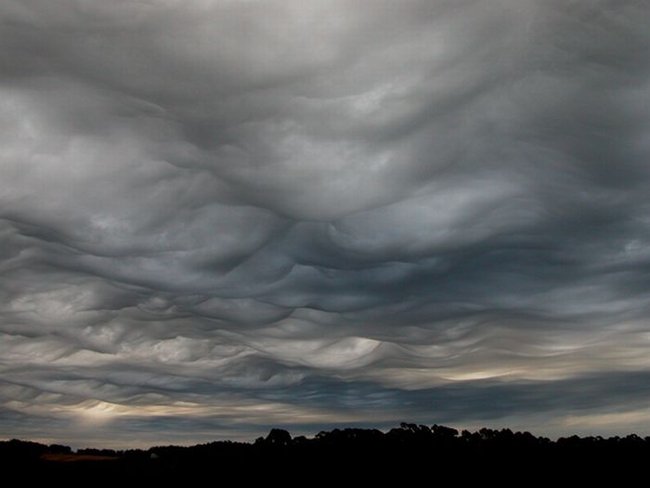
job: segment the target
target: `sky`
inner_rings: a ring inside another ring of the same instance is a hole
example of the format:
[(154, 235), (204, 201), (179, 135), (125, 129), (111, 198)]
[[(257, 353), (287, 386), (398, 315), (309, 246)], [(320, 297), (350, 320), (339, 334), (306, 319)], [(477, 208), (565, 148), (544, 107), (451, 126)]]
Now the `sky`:
[(0, 5), (0, 437), (112, 447), (256, 438), (275, 426), (306, 435), (334, 427), (392, 427), (402, 421), (460, 427), (511, 427), (544, 435), (650, 433), (650, 52), (650, 2), (626, 0), (3, 0)]

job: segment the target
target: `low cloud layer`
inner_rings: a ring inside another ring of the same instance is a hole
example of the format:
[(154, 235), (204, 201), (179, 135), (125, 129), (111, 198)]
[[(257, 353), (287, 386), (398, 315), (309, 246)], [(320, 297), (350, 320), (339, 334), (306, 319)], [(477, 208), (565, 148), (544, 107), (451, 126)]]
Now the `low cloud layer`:
[(650, 62), (649, 6), (644, 2), (532, 0), (341, 1), (5, 0), (0, 11), (0, 436), (120, 446), (224, 438), (252, 438), (275, 425), (306, 433), (337, 424), (387, 426), (403, 420), (464, 426), (509, 425), (552, 435), (574, 432), (648, 432), (650, 312)]

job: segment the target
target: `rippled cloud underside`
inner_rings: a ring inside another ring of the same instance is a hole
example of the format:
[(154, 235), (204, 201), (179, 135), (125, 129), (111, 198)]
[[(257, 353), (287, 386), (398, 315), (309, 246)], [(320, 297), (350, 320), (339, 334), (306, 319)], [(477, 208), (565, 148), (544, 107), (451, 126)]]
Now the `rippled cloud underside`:
[(333, 425), (387, 426), (403, 420), (465, 427), (505, 425), (544, 434), (650, 432), (650, 83), (650, 4), (644, 1), (488, 0), (356, 1), (4, 0), (0, 6), (0, 436), (119, 446), (229, 438), (251, 439), (273, 425), (308, 434)]

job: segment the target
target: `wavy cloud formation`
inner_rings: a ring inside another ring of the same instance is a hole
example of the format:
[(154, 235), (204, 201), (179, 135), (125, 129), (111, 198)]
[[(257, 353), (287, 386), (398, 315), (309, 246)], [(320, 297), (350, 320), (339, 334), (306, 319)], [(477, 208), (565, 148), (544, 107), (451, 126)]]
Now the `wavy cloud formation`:
[(337, 1), (123, 0), (5, 0), (0, 13), (0, 436), (115, 445), (255, 436), (276, 424), (300, 433), (343, 424), (385, 426), (401, 421), (512, 425), (543, 433), (647, 431), (650, 265), (650, 120), (649, 5), (638, 1), (482, 0)]

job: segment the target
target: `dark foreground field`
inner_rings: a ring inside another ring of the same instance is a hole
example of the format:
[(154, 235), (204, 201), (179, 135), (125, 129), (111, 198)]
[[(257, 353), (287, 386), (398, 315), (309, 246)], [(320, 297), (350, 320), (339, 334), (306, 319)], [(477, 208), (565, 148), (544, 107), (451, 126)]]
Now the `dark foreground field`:
[(636, 435), (608, 438), (574, 436), (553, 441), (527, 433), (486, 429), (461, 433), (449, 427), (402, 424), (388, 432), (364, 429), (346, 429), (320, 433), (312, 438), (292, 437), (285, 430), (273, 429), (266, 438), (259, 438), (253, 443), (222, 441), (188, 447), (161, 446), (148, 449), (123, 451), (84, 449), (74, 452), (67, 446), (42, 444), (16, 440), (0, 442), (0, 466), (5, 474), (20, 474), (22, 482), (37, 479), (79, 481), (104, 483), (134, 480), (165, 481), (197, 478), (219, 486), (227, 479), (233, 482), (264, 481), (297, 484), (322, 481), (332, 482), (349, 478), (368, 481), (409, 481), (426, 480), (428, 484), (440, 484), (441, 480), (472, 481), (490, 480), (511, 483), (582, 481), (620, 481), (647, 474), (650, 463), (650, 437), (642, 438)]

